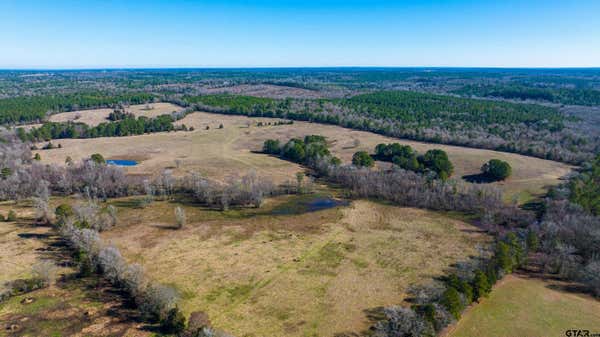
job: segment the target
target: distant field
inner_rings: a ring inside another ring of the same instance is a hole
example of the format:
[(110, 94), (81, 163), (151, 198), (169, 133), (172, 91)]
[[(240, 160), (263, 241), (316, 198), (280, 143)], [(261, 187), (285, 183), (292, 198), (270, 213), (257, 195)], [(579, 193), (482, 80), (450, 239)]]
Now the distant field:
[[(253, 152), (260, 150), (265, 139), (276, 138), (286, 141), (292, 137), (301, 137), (308, 134), (319, 134), (329, 137), (334, 154), (349, 162), (354, 152), (361, 150), (372, 151), (377, 143), (399, 142), (410, 145), (422, 153), (435, 147), (446, 150), (455, 166), (455, 177), (479, 173), (480, 167), (489, 159), (496, 158), (508, 161), (513, 166), (513, 176), (505, 182), (495, 183), (506, 192), (508, 201), (514, 196), (524, 201), (534, 195), (542, 193), (545, 186), (557, 184), (560, 178), (571, 171), (570, 165), (514, 154), (486, 150), (399, 140), (367, 132), (352, 130), (336, 126), (303, 122), (296, 122), (292, 125), (257, 127), (257, 122), (273, 122), (277, 119), (257, 118), (197, 112), (187, 116), (179, 122), (194, 127), (196, 131), (152, 134), (139, 136), (89, 139), (65, 139), (54, 141), (64, 148), (41, 151), (42, 162), (64, 164), (67, 155), (76, 160), (88, 157), (93, 153), (102, 153), (106, 158), (121, 159), (134, 159), (140, 161), (140, 165), (128, 169), (129, 173), (138, 174), (154, 173), (166, 168), (173, 168), (176, 175), (195, 170), (217, 180), (223, 180), (253, 169), (260, 175), (271, 177), (277, 182), (293, 178), (293, 174), (301, 169), (298, 165)], [(176, 170), (176, 161), (180, 162), (180, 168)], [(221, 123), (225, 128), (219, 129)]]
[(487, 238), (467, 223), (434, 212), (383, 205), (366, 201), (355, 201), (348, 207), (295, 215), (273, 215), (272, 210), (295, 204), (297, 196), (272, 199), (261, 209), (232, 210), (227, 212), (211, 211), (186, 205), (189, 223), (183, 230), (172, 230), (174, 204), (158, 201), (145, 209), (130, 208), (127, 199), (111, 202), (119, 208), (120, 225), (114, 229), (102, 234), (106, 240), (115, 243), (129, 260), (141, 263), (152, 278), (175, 286), (181, 293), (180, 306), (186, 314), (195, 310), (207, 311), (214, 326), (239, 336), (329, 336), (342, 332), (361, 332), (370, 325), (366, 311), (377, 307), (402, 303), (408, 285), (426, 282), (439, 275), (454, 262), (476, 253), (477, 242), (485, 244)]
[[(103, 109), (98, 109), (74, 111), (54, 114), (49, 117), (49, 121), (54, 122), (63, 122), (72, 121), (84, 123), (93, 126), (97, 125), (103, 122), (110, 122), (107, 118), (114, 109), (107, 108)], [(169, 103), (150, 103), (148, 104), (132, 105), (124, 109), (127, 112), (133, 113), (136, 117), (143, 116), (151, 118), (181, 110), (182, 108), (176, 105)]]
[(542, 281), (538, 279), (530, 279), (518, 276), (509, 275), (498, 284), (491, 293), (490, 297), (468, 310), (455, 327), (444, 336), (449, 337), (477, 337), (481, 336), (492, 337), (519, 336), (537, 337), (552, 336), (565, 336), (565, 331), (569, 329), (586, 329), (593, 333), (600, 333), (600, 302), (588, 296), (552, 289), (552, 283)]

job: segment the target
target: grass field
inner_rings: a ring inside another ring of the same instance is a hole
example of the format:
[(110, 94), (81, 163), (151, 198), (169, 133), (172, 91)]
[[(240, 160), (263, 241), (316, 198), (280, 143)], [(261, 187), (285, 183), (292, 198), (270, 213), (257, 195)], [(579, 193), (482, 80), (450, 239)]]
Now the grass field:
[(39, 227), (31, 225), (31, 221), (23, 220), (33, 217), (33, 210), (25, 203), (15, 205), (14, 202), (2, 202), (0, 205), (0, 214), (6, 216), (10, 210), (14, 210), (18, 215), (20, 219), (14, 222), (0, 222), (0, 286), (7, 281), (31, 276), (32, 266), (39, 261), (40, 257), (39, 250), (46, 246), (42, 239), (49, 235), (50, 227)]
[(142, 263), (150, 276), (155, 280), (175, 286), (181, 294), (180, 308), (187, 314), (196, 310), (207, 311), (214, 326), (239, 336), (329, 336), (343, 332), (361, 332), (371, 324), (365, 312), (384, 306), (402, 303), (408, 285), (430, 281), (454, 262), (476, 253), (477, 242), (484, 244), (488, 238), (464, 222), (433, 212), (384, 205), (367, 201), (355, 201), (350, 206), (302, 214), (273, 215), (274, 211), (297, 203), (297, 195), (270, 199), (262, 209), (232, 210), (224, 213), (185, 205), (189, 223), (183, 230), (173, 230), (173, 203), (156, 202), (144, 210), (131, 208), (128, 200), (113, 201), (119, 208), (120, 225), (113, 230), (103, 233), (104, 238), (118, 246), (129, 260)]
[[(133, 174), (145, 174), (154, 173), (166, 168), (174, 169), (175, 175), (195, 170), (215, 180), (224, 180), (228, 177), (239, 175), (253, 169), (260, 175), (267, 176), (278, 182), (293, 178), (293, 174), (301, 169), (298, 165), (254, 152), (260, 150), (265, 139), (272, 138), (287, 140), (292, 137), (301, 137), (308, 134), (320, 134), (328, 137), (334, 154), (349, 162), (354, 152), (361, 150), (373, 151), (375, 144), (397, 142), (410, 145), (422, 153), (435, 147), (446, 150), (455, 166), (454, 177), (459, 178), (465, 175), (478, 174), (483, 163), (492, 158), (507, 160), (513, 168), (513, 176), (504, 182), (494, 183), (506, 191), (508, 201), (514, 197), (524, 201), (543, 192), (545, 186), (557, 184), (560, 178), (571, 170), (570, 165), (514, 154), (478, 149), (415, 142), (395, 139), (366, 132), (350, 130), (336, 126), (302, 122), (296, 122), (292, 125), (258, 127), (256, 123), (274, 121), (273, 119), (244, 117), (197, 112), (187, 116), (179, 122), (195, 128), (194, 132), (174, 132), (125, 137), (86, 139), (66, 139), (58, 141), (64, 147), (40, 152), (43, 162), (63, 164), (68, 155), (75, 160), (88, 157), (93, 153), (100, 153), (111, 159), (132, 159), (140, 161), (140, 165), (126, 169)], [(180, 168), (176, 170), (176, 160), (180, 163)], [(224, 127), (219, 129), (221, 123)]]
[(509, 275), (496, 285), (489, 298), (485, 299), (479, 304), (469, 309), (456, 326), (452, 327), (445, 336), (450, 337), (477, 337), (481, 336), (494, 337), (519, 336), (537, 337), (554, 336), (564, 336), (567, 329), (586, 329), (593, 333), (600, 333), (600, 302), (588, 296), (554, 289), (554, 283), (513, 275)]
[[(97, 125), (103, 122), (109, 122), (108, 117), (111, 112), (113, 112), (113, 109), (108, 108), (104, 109), (97, 109), (66, 112), (54, 114), (49, 117), (49, 121), (54, 122), (63, 122), (72, 121), (84, 123), (93, 126)], [(156, 103), (133, 105), (125, 108), (125, 111), (133, 114), (137, 117), (142, 116), (151, 118), (181, 110), (182, 108), (173, 104), (172, 103), (160, 103)]]

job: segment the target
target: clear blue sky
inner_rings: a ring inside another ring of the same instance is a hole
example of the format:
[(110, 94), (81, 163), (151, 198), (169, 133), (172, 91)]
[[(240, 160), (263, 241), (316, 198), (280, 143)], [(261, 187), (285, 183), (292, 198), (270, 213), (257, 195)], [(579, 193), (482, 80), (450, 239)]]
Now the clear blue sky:
[(0, 68), (163, 67), (344, 66), (454, 66), (537, 67), (600, 67), (600, 0), (577, 0), (419, 1), (342, 0), (204, 1), (122, 1), (0, 0)]

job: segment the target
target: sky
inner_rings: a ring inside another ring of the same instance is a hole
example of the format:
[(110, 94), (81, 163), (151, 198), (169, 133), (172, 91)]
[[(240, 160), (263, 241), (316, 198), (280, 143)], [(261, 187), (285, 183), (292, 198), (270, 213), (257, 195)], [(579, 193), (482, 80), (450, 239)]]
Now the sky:
[(600, 0), (509, 0), (489, 1), (449, 0), (411, 1), (355, 0), (174, 1), (126, 1), (0, 0), (0, 69), (170, 67), (316, 67), (343, 66), (466, 67), (600, 67)]

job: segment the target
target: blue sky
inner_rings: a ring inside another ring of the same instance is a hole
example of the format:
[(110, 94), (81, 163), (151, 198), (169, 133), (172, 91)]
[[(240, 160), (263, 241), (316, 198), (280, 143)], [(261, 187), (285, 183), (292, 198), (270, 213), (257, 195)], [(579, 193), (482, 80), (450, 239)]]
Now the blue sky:
[(244, 1), (52, 1), (0, 0), (0, 68), (167, 67), (354, 66), (579, 67), (600, 67), (600, 0), (561, 1), (549, 0), (449, 1), (314, 0)]

